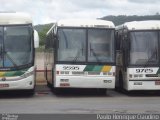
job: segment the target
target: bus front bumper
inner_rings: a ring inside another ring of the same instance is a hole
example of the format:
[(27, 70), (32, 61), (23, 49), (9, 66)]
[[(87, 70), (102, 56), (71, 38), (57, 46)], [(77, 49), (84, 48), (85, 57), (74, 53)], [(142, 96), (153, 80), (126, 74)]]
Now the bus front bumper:
[(0, 90), (27, 90), (34, 89), (35, 83), (35, 79), (34, 75), (32, 75), (30, 76), (19, 80), (9, 81), (0, 81)]
[(104, 88), (108, 89), (106, 88), (114, 89), (115, 87), (115, 77), (105, 77), (107, 76), (102, 77), (92, 76), (93, 77), (87, 76), (57, 76), (55, 81), (54, 82), (54, 87), (69, 88)]
[(135, 90), (160, 90), (160, 80), (129, 80), (128, 85), (127, 91), (128, 89), (128, 91)]

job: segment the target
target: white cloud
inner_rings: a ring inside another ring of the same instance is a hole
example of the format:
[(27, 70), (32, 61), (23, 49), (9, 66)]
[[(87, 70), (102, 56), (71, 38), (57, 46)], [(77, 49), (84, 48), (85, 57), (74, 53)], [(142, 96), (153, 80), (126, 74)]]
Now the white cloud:
[(158, 0), (147, 0), (1, 0), (0, 9), (0, 11), (16, 11), (27, 12), (31, 14), (33, 18), (34, 22), (34, 24), (42, 24), (51, 22), (56, 20), (68, 18), (99, 18), (108, 15), (138, 15), (155, 14), (155, 13), (160, 11), (160, 6), (159, 8), (160, 1)]

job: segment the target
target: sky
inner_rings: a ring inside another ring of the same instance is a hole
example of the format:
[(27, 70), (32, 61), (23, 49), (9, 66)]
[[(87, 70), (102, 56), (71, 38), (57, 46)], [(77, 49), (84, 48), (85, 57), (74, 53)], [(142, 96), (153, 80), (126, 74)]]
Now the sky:
[(34, 22), (34, 25), (51, 23), (61, 19), (78, 18), (89, 18), (94, 19), (103, 17), (109, 15), (153, 15), (160, 12), (160, 0), (0, 0), (0, 12), (9, 11), (25, 12), (29, 13), (32, 17)]

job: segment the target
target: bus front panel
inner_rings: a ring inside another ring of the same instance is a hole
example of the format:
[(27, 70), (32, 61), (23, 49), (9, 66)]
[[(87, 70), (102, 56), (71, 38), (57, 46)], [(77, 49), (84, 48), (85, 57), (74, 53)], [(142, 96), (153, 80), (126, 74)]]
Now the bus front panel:
[(142, 68), (138, 67), (140, 68), (136, 67), (138, 68), (129, 68), (127, 69), (127, 73), (128, 81), (126, 81), (126, 86), (123, 86), (128, 90), (160, 90), (160, 68), (158, 67), (140, 67)]
[(60, 64), (56, 65), (56, 70), (55, 74), (54, 87), (77, 88), (115, 88), (115, 66), (103, 65), (75, 65)]

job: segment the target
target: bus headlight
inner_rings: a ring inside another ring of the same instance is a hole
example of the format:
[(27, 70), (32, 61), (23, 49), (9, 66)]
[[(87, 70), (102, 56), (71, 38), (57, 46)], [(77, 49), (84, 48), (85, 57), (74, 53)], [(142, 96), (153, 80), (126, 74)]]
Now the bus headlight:
[(136, 78), (140, 75), (135, 74), (134, 77), (135, 78)]
[(139, 78), (143, 77), (143, 74), (136, 74), (135, 73), (134, 78)]
[(131, 74), (129, 74), (129, 78), (132, 78), (134, 76)]
[(129, 74), (129, 78), (139, 78), (143, 77), (143, 74)]
[(111, 76), (115, 76), (115, 72), (103, 72), (103, 75)]

